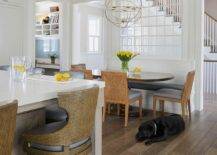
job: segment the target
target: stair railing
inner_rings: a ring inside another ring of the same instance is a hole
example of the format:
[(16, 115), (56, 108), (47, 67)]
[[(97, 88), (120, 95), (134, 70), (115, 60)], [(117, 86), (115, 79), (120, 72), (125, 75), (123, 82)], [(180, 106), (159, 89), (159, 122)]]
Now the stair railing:
[(204, 21), (205, 25), (204, 26), (204, 45), (208, 47), (211, 47), (211, 53), (217, 53), (217, 20), (211, 16), (206, 12), (205, 11)]
[(217, 61), (215, 60), (205, 60), (204, 63), (204, 93), (209, 94), (217, 94)]
[(154, 5), (157, 6), (159, 6), (160, 10), (165, 11), (166, 11), (166, 14), (174, 17), (174, 21), (176, 22), (180, 22), (181, 24), (182, 20), (183, 0), (152, 0), (154, 1)]

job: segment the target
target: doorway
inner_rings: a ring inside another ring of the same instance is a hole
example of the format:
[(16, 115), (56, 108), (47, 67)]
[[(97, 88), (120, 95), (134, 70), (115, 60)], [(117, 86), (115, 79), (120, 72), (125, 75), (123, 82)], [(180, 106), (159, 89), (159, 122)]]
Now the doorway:
[(60, 3), (52, 1), (41, 1), (35, 3), (35, 63), (36, 67), (45, 69), (45, 74), (47, 74), (51, 75), (60, 70), (60, 53), (61, 55), (60, 48), (60, 20)]

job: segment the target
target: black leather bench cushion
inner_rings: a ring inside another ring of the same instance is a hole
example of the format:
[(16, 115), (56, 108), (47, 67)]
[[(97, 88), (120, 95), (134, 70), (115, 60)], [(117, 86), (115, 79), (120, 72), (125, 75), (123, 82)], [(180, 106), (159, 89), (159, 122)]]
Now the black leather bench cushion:
[(184, 85), (173, 84), (169, 83), (147, 83), (137, 82), (133, 82), (129, 81), (128, 83), (128, 87), (131, 88), (137, 89), (150, 90), (155, 91), (161, 89), (170, 89), (183, 90), (184, 86)]

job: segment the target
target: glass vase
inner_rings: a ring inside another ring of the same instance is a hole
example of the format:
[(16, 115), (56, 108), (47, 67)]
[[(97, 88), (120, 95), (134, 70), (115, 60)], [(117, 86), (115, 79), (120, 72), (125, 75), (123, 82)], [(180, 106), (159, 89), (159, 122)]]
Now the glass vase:
[(128, 73), (129, 71), (129, 61), (122, 61), (122, 65), (121, 68), (123, 72)]
[(26, 74), (27, 70), (26, 63), (27, 62), (25, 57), (12, 57), (11, 60), (11, 75), (13, 80), (18, 81), (24, 81), (26, 78)]

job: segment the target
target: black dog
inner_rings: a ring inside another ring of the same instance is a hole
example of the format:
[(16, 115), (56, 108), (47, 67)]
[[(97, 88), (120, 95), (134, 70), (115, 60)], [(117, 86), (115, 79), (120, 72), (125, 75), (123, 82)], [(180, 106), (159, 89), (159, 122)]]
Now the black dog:
[(185, 123), (183, 119), (180, 115), (173, 114), (173, 115), (157, 118), (153, 120), (143, 123), (140, 125), (139, 130), (136, 136), (137, 141), (139, 141), (139, 142), (147, 140), (144, 144), (149, 145), (153, 143), (160, 142), (165, 140), (169, 137), (180, 133), (185, 129)]

